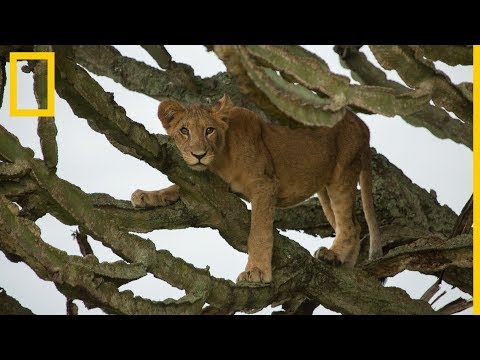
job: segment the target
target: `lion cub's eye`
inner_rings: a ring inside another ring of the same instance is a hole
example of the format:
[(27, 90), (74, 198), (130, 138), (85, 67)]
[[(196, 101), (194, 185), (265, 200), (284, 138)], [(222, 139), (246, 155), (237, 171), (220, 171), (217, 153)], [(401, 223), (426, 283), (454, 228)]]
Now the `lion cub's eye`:
[(188, 128), (182, 127), (180, 130), (181, 133), (185, 135), (188, 135), (189, 134), (189, 130), (187, 129)]
[(215, 130), (213, 127), (209, 127), (206, 129), (206, 134), (209, 135), (207, 134), (212, 134)]

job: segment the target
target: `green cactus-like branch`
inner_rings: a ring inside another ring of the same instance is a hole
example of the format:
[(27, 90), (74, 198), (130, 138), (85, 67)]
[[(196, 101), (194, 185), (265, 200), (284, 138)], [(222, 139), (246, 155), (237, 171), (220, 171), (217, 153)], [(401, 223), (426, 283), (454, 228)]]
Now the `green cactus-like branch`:
[(29, 173), (30, 169), (29, 170), (28, 162), (21, 161), (16, 163), (10, 163), (0, 162), (0, 181), (13, 180), (18, 180), (22, 178)]
[(290, 125), (296, 124), (296, 121), (280, 110), (272, 102), (265, 93), (258, 88), (248, 74), (245, 68), (241, 57), (235, 46), (227, 45), (213, 45), (213, 50), (217, 56), (221, 59), (227, 68), (229, 74), (233, 75), (238, 84), (238, 88), (243, 95), (248, 98), (253, 99), (256, 105), (264, 112), (268, 115), (270, 119), (275, 119), (278, 123)]
[[(57, 130), (54, 117), (39, 117), (37, 131), (40, 141), (41, 148), (45, 162), (49, 168), (55, 171), (58, 161), (58, 149), (56, 140)], [(34, 68), (34, 92), (39, 109), (47, 109), (47, 66), (46, 61), (38, 61)], [(34, 51), (41, 52), (51, 52), (52, 50), (51, 45), (34, 45)]]
[(375, 57), (382, 67), (388, 70), (395, 70), (406, 84), (410, 87), (426, 93), (430, 94), (433, 102), (438, 106), (442, 107), (453, 113), (465, 122), (472, 123), (473, 119), (473, 108), (472, 101), (455, 85), (450, 80), (445, 74), (435, 68), (434, 64), (430, 61), (415, 53), (414, 49), (408, 46), (402, 46), (394, 45), (390, 46), (384, 45), (375, 45), (370, 48)]
[(285, 80), (270, 69), (257, 66), (249, 57), (241, 47), (239, 50), (241, 56), (242, 62), (249, 76), (254, 83), (269, 99), (273, 104), (286, 114), (297, 121), (306, 125), (321, 126), (333, 126), (345, 116), (345, 109), (341, 108), (336, 111), (330, 111), (328, 107), (332, 106), (332, 102), (324, 98), (320, 98), (307, 89), (300, 85), (295, 86)]
[(192, 102), (205, 102), (205, 97), (202, 97), (197, 91), (196, 78), (193, 74), (193, 70), (187, 65), (175, 63), (174, 69), (167, 71), (161, 70), (150, 66), (144, 63), (128, 57), (122, 56), (120, 52), (112, 46), (106, 45), (79, 45), (73, 47), (72, 55), (74, 55), (79, 64), (95, 74), (109, 77), (116, 82), (121, 84), (128, 90), (139, 92), (158, 100), (169, 98)]
[(33, 313), (30, 309), (26, 308), (20, 304), (18, 300), (7, 294), (7, 293), (4, 289), (0, 287), (0, 315), (33, 315)]
[[(88, 73), (71, 60), (72, 51), (70, 46), (55, 46), (56, 58), (57, 81), (56, 88), (57, 92), (62, 98), (66, 98), (76, 115), (86, 119), (94, 130), (104, 134), (120, 151), (141, 159), (148, 159), (149, 165), (160, 167), (163, 161), (159, 144), (155, 137), (146, 131), (144, 126), (131, 120), (127, 116), (124, 108), (116, 104), (111, 94), (105, 92), (97, 82), (92, 79)], [(123, 146), (127, 141), (131, 145), (127, 148)], [(115, 126), (110, 126), (112, 118)]]
[[(428, 129), (432, 134), (441, 139), (450, 139), (458, 143), (464, 144), (471, 149), (473, 148), (473, 131), (471, 123), (463, 123), (453, 118), (443, 109), (426, 103), (416, 114), (402, 116), (403, 119), (411, 125)], [(337, 45), (334, 50), (339, 54), (341, 64), (352, 72), (352, 78), (358, 81), (362, 84), (392, 88), (400, 94), (409, 91), (409, 88), (387, 78), (385, 73), (370, 62), (362, 51), (349, 49), (347, 53), (344, 46)]]
[(245, 47), (252, 56), (276, 70), (280, 71), (309, 89), (330, 97), (333, 109), (339, 109), (346, 106), (351, 106), (369, 113), (378, 113), (386, 116), (403, 115), (408, 115), (413, 113), (430, 100), (430, 96), (412, 91), (399, 94), (389, 88), (361, 85), (351, 85), (348, 78), (331, 73), (324, 61), (317, 56), (298, 46), (276, 46), (256, 45)]
[(424, 56), (432, 61), (440, 61), (445, 63), (451, 66), (464, 65), (473, 65), (473, 46), (455, 45), (413, 45), (414, 50), (418, 52), (418, 56)]
[(200, 313), (205, 300), (200, 297), (186, 296), (176, 301), (170, 300), (162, 302), (135, 297), (131, 291), (119, 291), (117, 287), (129, 281), (143, 277), (146, 273), (142, 265), (128, 264), (123, 262), (109, 263), (98, 263), (94, 257), (89, 256), (85, 258), (77, 256), (72, 256), (47, 244), (41, 239), (39, 231), (34, 223), (15, 215), (15, 205), (0, 195), (0, 250), (18, 256), (44, 280), (54, 281), (58, 289), (68, 297), (72, 296), (105, 309), (108, 313), (121, 314), (177, 314)]

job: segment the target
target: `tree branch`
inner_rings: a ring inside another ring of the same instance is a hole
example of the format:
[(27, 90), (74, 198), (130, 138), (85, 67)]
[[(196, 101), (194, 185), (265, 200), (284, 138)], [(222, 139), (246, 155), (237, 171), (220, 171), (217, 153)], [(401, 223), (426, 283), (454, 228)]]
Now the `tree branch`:
[(473, 306), (473, 299), (467, 300), (460, 298), (449, 303), (438, 310), (437, 310), (439, 314), (445, 315), (449, 315), (454, 314), (467, 309)]
[(0, 288), (0, 315), (34, 315), (31, 310), (23, 306), (14, 298), (8, 295), (6, 291), (2, 288)]
[[(56, 140), (57, 130), (54, 117), (39, 117), (37, 131), (40, 141), (41, 148), (45, 162), (49, 169), (55, 172), (58, 161), (58, 148)], [(45, 109), (48, 107), (47, 98), (47, 66), (46, 61), (38, 61), (35, 66), (33, 74), (34, 84), (34, 93), (39, 109)], [(52, 51), (52, 47), (49, 45), (34, 45), (34, 51), (39, 52), (45, 52)]]
[(163, 45), (142, 45), (142, 46), (156, 62), (161, 68), (166, 70), (170, 68), (172, 64), (172, 58), (171, 56)]
[(473, 110), (472, 101), (466, 97), (460, 89), (452, 83), (448, 77), (443, 73), (436, 69), (433, 63), (415, 54), (414, 50), (407, 46), (396, 46), (378, 45), (369, 47), (382, 67), (389, 70), (395, 69), (407, 86), (421, 90), (431, 95), (433, 101), (436, 105), (454, 113), (462, 120), (469, 123), (473, 123)]
[[(121, 84), (126, 88), (130, 90), (143, 93), (155, 99), (159, 100), (167, 98), (180, 99), (185, 97), (192, 101), (204, 101), (199, 94), (196, 93), (195, 88), (191, 83), (192, 80), (190, 76), (183, 76), (179, 78), (178, 73), (173, 71), (163, 71), (155, 68), (131, 58), (122, 56), (120, 52), (113, 47), (108, 45), (81, 45), (72, 47), (77, 62), (90, 71), (98, 75), (107, 76), (111, 78), (116, 82)], [(193, 70), (190, 75), (193, 77)]]
[[(425, 104), (414, 114), (401, 116), (403, 119), (412, 126), (423, 127), (430, 131), (433, 135), (441, 139), (449, 139), (473, 149), (473, 128), (471, 124), (462, 122), (454, 119), (443, 109), (429, 104)], [(410, 91), (409, 88), (387, 78), (384, 72), (369, 62), (364, 54), (356, 49), (345, 51), (345, 46), (335, 45), (334, 50), (341, 56), (341, 64), (352, 72), (352, 78), (358, 81), (362, 84), (374, 86), (380, 86), (390, 88), (400, 94)]]
[(317, 56), (298, 46), (246, 46), (245, 49), (248, 53), (274, 69), (281, 71), (304, 86), (321, 94), (325, 94), (332, 100), (331, 109), (339, 109), (350, 105), (357, 109), (362, 109), (370, 113), (372, 112), (388, 116), (401, 115), (408, 115), (415, 112), (429, 100), (427, 97), (412, 91), (399, 95), (387, 88), (374, 87), (362, 85), (351, 85), (348, 78), (331, 73), (326, 63)]
[(421, 56), (425, 56), (432, 61), (441, 61), (451, 66), (464, 65), (473, 65), (473, 46), (457, 45), (413, 45), (412, 48), (419, 52)]
[(168, 52), (163, 45), (141, 45), (157, 63), (162, 69), (168, 70), (170, 74), (175, 80), (178, 85), (182, 86), (191, 91), (195, 92), (197, 89), (197, 81), (195, 77), (193, 68), (187, 64), (179, 63), (172, 61), (172, 57)]
[[(189, 74), (189, 70), (185, 70), (180, 66), (189, 66), (184, 64), (176, 64), (180, 68), (164, 71), (151, 67), (134, 59), (122, 56), (113, 46), (74, 46), (73, 50), (78, 63), (89, 71), (97, 75), (106, 76), (130, 90), (141, 93), (158, 100), (169, 98), (175, 99), (187, 103), (202, 103), (210, 106), (220, 99), (224, 94), (228, 94), (236, 104), (258, 112), (263, 116), (263, 111), (248, 97), (243, 95), (239, 92), (236, 80), (227, 73), (220, 73), (210, 78), (204, 78), (194, 77), (195, 83), (194, 89), (183, 80), (184, 76), (177, 74), (183, 71)], [(279, 117), (286, 117), (278, 109), (276, 113)], [(272, 120), (264, 116), (267, 122)]]
[(464, 206), (459, 216), (458, 217), (454, 227), (450, 236), (453, 237), (463, 234), (470, 233), (472, 232), (473, 218), (473, 193)]
[[(168, 300), (161, 302), (147, 300), (139, 297), (134, 297), (131, 291), (118, 292), (118, 288), (124, 281), (118, 282), (119, 277), (128, 277), (130, 281), (146, 275), (143, 266), (121, 262), (111, 263), (99, 263), (92, 257), (83, 258), (76, 256), (69, 256), (64, 252), (50, 246), (40, 238), (40, 233), (35, 224), (25, 219), (20, 218), (12, 211), (8, 201), (0, 195), (0, 249), (18, 256), (44, 280), (54, 281), (58, 289), (69, 298), (78, 298), (97, 305), (110, 313), (123, 314), (174, 314), (199, 313), (204, 303), (203, 298), (188, 295), (176, 301)], [(128, 272), (138, 272), (132, 277)]]
[(450, 239), (435, 237), (421, 238), (406, 245), (399, 246), (391, 250), (382, 258), (369, 263), (361, 268), (378, 277), (387, 277), (392, 276), (405, 270), (418, 271), (432, 274), (453, 266), (464, 268), (472, 268), (473, 250), (472, 235), (461, 235)]

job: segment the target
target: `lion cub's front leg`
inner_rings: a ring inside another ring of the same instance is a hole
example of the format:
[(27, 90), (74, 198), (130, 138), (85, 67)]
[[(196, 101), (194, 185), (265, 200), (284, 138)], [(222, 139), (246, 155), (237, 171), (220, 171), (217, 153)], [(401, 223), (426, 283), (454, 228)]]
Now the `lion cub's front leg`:
[(137, 190), (132, 194), (131, 198), (132, 206), (142, 208), (160, 206), (166, 206), (171, 204), (175, 202), (179, 199), (179, 188), (176, 184), (169, 187), (161, 190), (155, 191), (149, 191)]
[(270, 182), (257, 184), (257, 190), (251, 200), (252, 205), (250, 234), (248, 240), (248, 261), (245, 270), (237, 277), (237, 282), (244, 281), (259, 283), (269, 283), (272, 279), (272, 269), (271, 264), (272, 260), (273, 234), (274, 197), (273, 184)]

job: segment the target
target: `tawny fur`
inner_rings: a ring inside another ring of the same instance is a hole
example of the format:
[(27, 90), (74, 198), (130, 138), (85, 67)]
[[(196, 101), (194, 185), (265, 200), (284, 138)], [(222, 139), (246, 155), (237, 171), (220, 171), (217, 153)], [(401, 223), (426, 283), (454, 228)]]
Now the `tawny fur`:
[[(231, 190), (242, 195), (252, 203), (251, 227), (248, 242), (248, 263), (236, 281), (270, 282), (272, 278), (271, 262), (273, 241), (273, 222), (274, 208), (294, 206), (317, 193), (326, 217), (336, 232), (336, 238), (330, 249), (320, 248), (314, 255), (332, 264), (354, 266), (358, 256), (360, 241), (360, 226), (355, 218), (354, 205), (357, 184), (360, 179), (363, 206), (370, 233), (370, 260), (382, 255), (372, 195), (371, 157), (369, 143), (369, 131), (364, 122), (351, 112), (347, 112), (344, 118), (331, 128), (321, 127), (291, 129), (287, 127), (267, 124), (255, 113), (247, 109), (234, 106), (228, 97), (224, 96), (217, 105), (210, 108), (200, 105), (185, 107), (173, 100), (167, 100), (160, 103), (158, 115), (168, 134), (172, 136), (186, 163), (196, 170), (208, 169), (219, 176), (230, 185)], [(179, 197), (178, 187), (174, 185), (166, 189), (149, 192), (138, 190), (133, 193), (132, 202), (135, 207), (165, 206), (175, 202)]]

